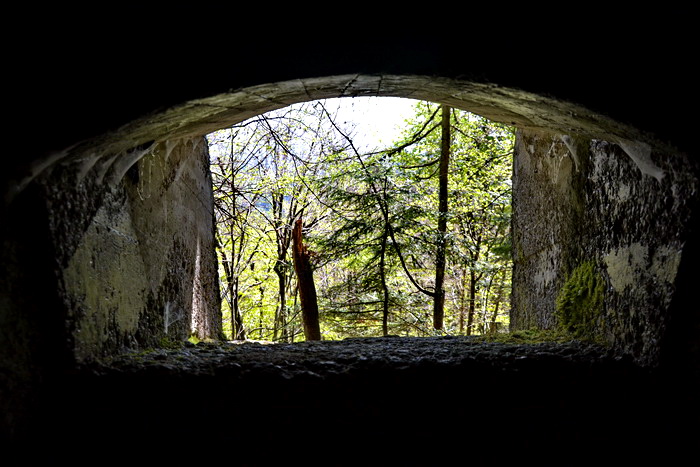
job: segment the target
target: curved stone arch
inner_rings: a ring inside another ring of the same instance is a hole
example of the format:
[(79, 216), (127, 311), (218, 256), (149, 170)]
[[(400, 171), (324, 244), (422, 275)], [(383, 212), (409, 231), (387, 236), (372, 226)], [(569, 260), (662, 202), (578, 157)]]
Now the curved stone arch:
[[(580, 157), (587, 161), (589, 143), (594, 140), (612, 143), (615, 152), (601, 152), (598, 159), (626, 161), (614, 169), (664, 184), (665, 189), (652, 193), (653, 203), (659, 206), (667, 199), (675, 199), (676, 206), (686, 212), (692, 211), (693, 199), (683, 200), (687, 193), (695, 193), (696, 179), (682, 178), (682, 189), (677, 189), (673, 177), (663, 177), (664, 173), (681, 174), (688, 166), (686, 156), (656, 141), (653, 136), (573, 103), (519, 89), (481, 82), (444, 77), (409, 74), (345, 74), (313, 78), (303, 78), (249, 86), (185, 102), (145, 115), (103, 135), (84, 141), (36, 162), (9, 194), (10, 199), (38, 177), (47, 179), (38, 181), (54, 196), (71, 184), (78, 186), (88, 172), (93, 189), (107, 184), (106, 190), (119, 187), (132, 167), (144, 158), (167, 160), (173, 150), (180, 154), (185, 146), (200, 147), (205, 135), (263, 113), (301, 102), (330, 98), (350, 98), (359, 96), (400, 97), (442, 103), (514, 126), (531, 136), (540, 137), (541, 142), (531, 147), (561, 145), (563, 157), (571, 157), (578, 167)], [(64, 218), (58, 223), (68, 229), (57, 236), (53, 224), (48, 228), (65, 260), (71, 259), (81, 234), (70, 233), (76, 223), (73, 211), (59, 213)], [(95, 198), (105, 195), (84, 190), (73, 194), (73, 206), (85, 202), (94, 207), (101, 206), (104, 200)], [(617, 258), (627, 245), (615, 244), (601, 245), (607, 258)], [(625, 347), (639, 345), (633, 332), (626, 328)], [(688, 235), (686, 230), (667, 248), (676, 250)], [(141, 226), (137, 230), (142, 232), (160, 230), (148, 217), (148, 228)], [(626, 274), (631, 265), (615, 263), (614, 270)], [(663, 338), (664, 329), (645, 339), (651, 343)], [(679, 264), (664, 257), (658, 268)], [(564, 205), (562, 213), (571, 225), (570, 207)], [(546, 281), (550, 295), (556, 291), (557, 283)], [(561, 187), (570, 184), (573, 178), (559, 177)], [(60, 206), (62, 194), (48, 206)], [(83, 219), (83, 225), (93, 225), (96, 219)], [(60, 185), (49, 181), (59, 173)], [(555, 259), (568, 268), (575, 266), (563, 260)], [(146, 249), (144, 255), (150, 257), (155, 249)], [(675, 276), (675, 269), (670, 273), (664, 270), (665, 276)], [(133, 204), (141, 204), (142, 200), (134, 198)], [(590, 172), (575, 177), (589, 177)], [(111, 201), (122, 203), (123, 197)], [(145, 295), (146, 285), (139, 288)], [(541, 260), (552, 263), (552, 257)], [(638, 196), (639, 203), (648, 202)], [(158, 307), (165, 306), (159, 298)], [(80, 285), (79, 277), (72, 282)], [(663, 300), (673, 300), (668, 294)], [(654, 162), (664, 165), (661, 170)], [(655, 159), (649, 158), (653, 149)], [(74, 243), (63, 241), (63, 236)], [(174, 205), (183, 205), (178, 199)], [(140, 222), (131, 218), (131, 224)], [(568, 273), (562, 269), (557, 274)], [(553, 274), (543, 274), (545, 279)]]
[(406, 74), (346, 74), (312, 78), (303, 78), (248, 86), (207, 97), (187, 101), (149, 114), (125, 123), (119, 128), (84, 141), (77, 141), (70, 147), (33, 161), (28, 170), (9, 183), (4, 201), (9, 202), (37, 176), (57, 164), (79, 164), (78, 173), (84, 173), (96, 165), (111, 173), (109, 178), (113, 183), (119, 180), (131, 166), (152, 149), (154, 143), (196, 138), (267, 112), (301, 102), (332, 98), (367, 96), (407, 98), (445, 104), (533, 133), (562, 135), (566, 138), (580, 137), (607, 141), (635, 151), (625, 150), (644, 170), (655, 171), (644, 158), (651, 147), (664, 148), (667, 154), (675, 151), (651, 135), (574, 103), (519, 89), (480, 82), (447, 77)]
[(84, 141), (77, 141), (70, 147), (33, 161), (29, 169), (9, 184), (5, 198), (8, 203), (37, 176), (57, 164), (79, 164), (77, 171), (80, 175), (98, 164), (111, 173), (109, 180), (116, 183), (133, 164), (150, 151), (155, 143), (196, 138), (267, 112), (301, 102), (332, 98), (367, 96), (407, 98), (445, 104), (533, 133), (562, 135), (566, 138), (579, 137), (608, 141), (635, 150), (625, 152), (646, 170), (655, 171), (644, 158), (651, 147), (664, 147), (667, 154), (674, 150), (655, 139), (654, 135), (648, 134), (577, 104), (515, 88), (480, 82), (447, 77), (406, 74), (346, 74), (312, 78), (303, 78), (248, 86), (207, 97), (186, 101), (168, 108), (158, 110), (126, 123), (114, 130)]
[(301, 102), (331, 98), (369, 96), (406, 98), (436, 102), (475, 113), (494, 121), (508, 124), (531, 131), (579, 136), (616, 142), (630, 140), (656, 145), (652, 137), (626, 125), (572, 103), (512, 88), (451, 78), (411, 75), (385, 75), (353, 74), (291, 80), (251, 86), (204, 98), (189, 101), (133, 121), (115, 131), (77, 145), (68, 152), (73, 153), (88, 151), (111, 153), (126, 151), (148, 142), (201, 136), (260, 114)]
[[(636, 129), (573, 103), (517, 89), (486, 83), (443, 77), (404, 74), (347, 74), (313, 78), (306, 78), (255, 85), (185, 102), (135, 120), (114, 131), (78, 144), (53, 158), (50, 162), (69, 165), (79, 175), (98, 167), (98, 183), (109, 182), (113, 187), (121, 182), (129, 168), (148, 155), (167, 158), (173, 148), (183, 143), (194, 144), (208, 134), (266, 112), (302, 102), (332, 98), (349, 98), (361, 96), (395, 97), (436, 102), (478, 114), (491, 120), (511, 125), (533, 138), (528, 147), (537, 147), (536, 155), (543, 164), (548, 165), (552, 146), (561, 146), (561, 157), (572, 158), (575, 170), (556, 177), (560, 187), (576, 184), (580, 191), (588, 179), (598, 177), (590, 168), (605, 161), (619, 161), (610, 170), (636, 177), (638, 181), (655, 179), (657, 185), (638, 198), (634, 209), (652, 210), (658, 217), (662, 201), (672, 198), (679, 209), (687, 209), (692, 200), (687, 201), (682, 198), (694, 192), (697, 180), (682, 173), (688, 165), (686, 156)], [(537, 326), (551, 326), (554, 321), (552, 309), (561, 280), (583, 255), (592, 255), (586, 248), (597, 248), (595, 255), (610, 259), (627, 246), (612, 241), (594, 244), (597, 232), (589, 231), (587, 240), (577, 242), (571, 235), (578, 227), (574, 224), (592, 213), (579, 213), (578, 200), (561, 199), (559, 209), (549, 205), (544, 213), (532, 210), (518, 214), (519, 219), (539, 218), (551, 220), (554, 210), (561, 219), (537, 235), (541, 238), (574, 245), (565, 253), (552, 250), (547, 258), (538, 261), (553, 264), (554, 268), (543, 273), (544, 286), (539, 296), (528, 292), (523, 305), (530, 305), (544, 298), (550, 305), (544, 316), (536, 318)], [(627, 348), (640, 347), (640, 339), (650, 343), (640, 355), (645, 361), (658, 359), (656, 342), (664, 338), (665, 325), (656, 326), (652, 337), (643, 337), (626, 322), (609, 332), (608, 340)], [(547, 179), (537, 181), (528, 174), (518, 176), (531, 188), (521, 198), (537, 198), (544, 204), (543, 197), (550, 196)], [(681, 231), (673, 241), (662, 247), (679, 252), (673, 261), (664, 258), (662, 266), (672, 265), (674, 278), (680, 259), (680, 249), (688, 234)], [(596, 199), (606, 189), (601, 185), (587, 186), (598, 204), (611, 213), (610, 203), (617, 203), (613, 198)], [(608, 268), (608, 273), (633, 274), (633, 264), (615, 264), (613, 269), (601, 259), (601, 268)], [(650, 242), (649, 248), (655, 248), (653, 236), (660, 232), (633, 233), (636, 242)], [(591, 140), (605, 142), (609, 148), (594, 154), (590, 149)], [(530, 235), (523, 247), (550, 250)], [(521, 231), (537, 229), (538, 225), (517, 223)], [(542, 267), (536, 262), (523, 267), (530, 271)], [(532, 155), (521, 145), (525, 162)], [(587, 171), (579, 173), (579, 166), (588, 166)], [(670, 291), (662, 300), (673, 300)], [(672, 174), (671, 180), (663, 180), (666, 173)], [(659, 278), (650, 275), (650, 284)], [(549, 166), (548, 172), (559, 169)]]

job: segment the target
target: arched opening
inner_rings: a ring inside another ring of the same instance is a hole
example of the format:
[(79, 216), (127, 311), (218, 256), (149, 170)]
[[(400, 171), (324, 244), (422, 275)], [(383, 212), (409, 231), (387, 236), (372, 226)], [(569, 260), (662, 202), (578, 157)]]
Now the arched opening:
[[(212, 252), (210, 209), (201, 205), (206, 193), (203, 135), (270, 110), (318, 99), (367, 95), (400, 97), (438, 102), (520, 128), (516, 168), (521, 200), (534, 200), (519, 213), (519, 273), (521, 328), (548, 325), (559, 303), (580, 319), (571, 323), (573, 329), (590, 329), (643, 363), (658, 363), (672, 325), (697, 324), (697, 316), (673, 315), (679, 280), (688, 281), (685, 253), (692, 243), (691, 230), (682, 226), (697, 219), (697, 173), (691, 159), (633, 128), (569, 103), (519, 90), (463, 80), (407, 75), (345, 75), (263, 84), (192, 101), (134, 121), (117, 130), (40, 160), (8, 185), (4, 260), (15, 272), (5, 283), (9, 323), (16, 332), (10, 341), (11, 352), (2, 361), (21, 382), (14, 401), (23, 399), (23, 383), (30, 387), (35, 378), (28, 368), (87, 361), (117, 354), (125, 349), (162, 345), (187, 336), (193, 323), (205, 322), (190, 313), (205, 294), (205, 255)], [(582, 303), (598, 312), (600, 283), (605, 291), (604, 314), (578, 313), (582, 302), (562, 291), (591, 290)], [(43, 297), (28, 293), (36, 269), (51, 286)], [(431, 361), (409, 376), (425, 385), (440, 362)], [(18, 222), (27, 208), (37, 208), (43, 217), (28, 227)], [(359, 379), (370, 385), (386, 368), (373, 367)], [(681, 347), (686, 349), (698, 342), (697, 334), (686, 329)], [(220, 371), (238, 383), (241, 372), (233, 365)], [(546, 368), (540, 368), (541, 381), (557, 382)], [(573, 380), (579, 382), (588, 374), (577, 365)], [(438, 380), (459, 395), (453, 379)], [(545, 298), (549, 309), (522, 306), (536, 303)], [(575, 406), (579, 417), (590, 405)], [(272, 366), (257, 365), (277, 377)], [(302, 393), (316, 380), (294, 389)], [(166, 394), (170, 380), (159, 380)], [(382, 382), (390, 388), (392, 372)], [(164, 248), (152, 247), (167, 237)], [(688, 358), (697, 364), (697, 351)], [(511, 353), (508, 362), (519, 361)], [(531, 410), (530, 400), (521, 405)], [(458, 365), (472, 365), (471, 359)]]
[[(210, 323), (208, 319), (191, 316), (192, 302), (208, 303), (216, 309), (215, 299), (192, 296), (194, 289), (201, 290), (201, 260), (180, 260), (179, 249), (197, 258), (213, 249), (201, 244), (211, 224), (197, 194), (207, 182), (197, 175), (205, 161), (195, 162), (188, 154), (203, 150), (203, 135), (262, 113), (297, 103), (336, 97), (391, 96), (429, 101), (464, 110), (516, 127), (522, 136), (517, 147), (516, 168), (522, 172), (515, 184), (524, 211), (516, 216), (516, 277), (514, 295), (522, 315), (514, 321), (520, 329), (552, 326), (563, 283), (582, 264), (593, 261), (616, 300), (605, 304), (606, 316), (578, 318), (595, 322), (596, 335), (643, 360), (653, 361), (658, 358), (657, 343), (664, 339), (666, 319), (660, 318), (673, 300), (673, 284), (687, 235), (676, 212), (690, 213), (696, 181), (687, 157), (630, 127), (567, 102), (493, 85), (453, 79), (408, 75), (357, 75), (294, 80), (254, 86), (188, 102), (132, 122), (114, 132), (86, 142), (39, 162), (10, 188), (6, 196), (13, 199), (33, 180), (43, 181), (58, 176), (64, 186), (76, 189), (73, 195), (57, 194), (72, 209), (52, 211), (52, 234), (59, 240), (65, 294), (58, 301), (82, 301), (84, 311), (65, 310), (69, 342), (78, 347), (79, 360), (139, 343), (151, 346), (168, 337), (164, 332), (186, 332), (187, 323)], [(105, 262), (110, 274), (98, 273), (92, 283), (83, 280), (90, 257), (105, 258), (92, 252), (101, 232), (107, 232), (120, 251), (133, 250), (134, 263), (119, 264), (120, 271), (131, 268), (135, 272), (127, 277), (150, 277), (146, 282), (117, 287), (109, 277), (124, 278), (124, 273), (113, 270), (115, 262)], [(633, 276), (645, 267), (652, 272), (644, 281), (665, 283), (652, 299), (630, 288)], [(164, 249), (156, 243), (158, 230), (172, 237), (171, 230), (160, 226), (176, 218), (189, 230)], [(628, 212), (635, 212), (648, 223), (646, 230), (635, 229)], [(638, 296), (634, 313), (622, 313), (632, 294)], [(100, 308), (104, 292), (115, 298), (108, 308)], [(654, 223), (665, 215), (669, 224), (660, 230)], [(74, 211), (82, 202), (93, 210)], [(640, 330), (652, 321), (654, 332)], [(115, 310), (131, 309), (127, 318)], [(171, 186), (178, 192), (162, 198)], [(527, 225), (527, 219), (538, 219), (538, 225)], [(80, 238), (86, 227), (92, 236)], [(170, 255), (165, 268), (160, 259)], [(116, 195), (123, 185), (128, 193)], [(79, 225), (77, 236), (70, 231)], [(74, 221), (87, 213), (80, 223)]]
[[(267, 113), (207, 136), (212, 164), (224, 332), (233, 338), (288, 342), (303, 340), (298, 278), (294, 272), (291, 238), (295, 219), (303, 219), (304, 240), (313, 252), (313, 283), (323, 339), (387, 335), (413, 336), (486, 334), (507, 331), (510, 303), (510, 221), (514, 128), (494, 123), (472, 113), (454, 110), (423, 101), (389, 98), (356, 97), (313, 101)], [(445, 248), (437, 249), (439, 184), (444, 183)], [(440, 327), (434, 326), (436, 280), (438, 273), (443, 298), (439, 307)], [(438, 253), (442, 255), (441, 266), (435, 261)], [(447, 141), (446, 150), (442, 145), (443, 133)]]

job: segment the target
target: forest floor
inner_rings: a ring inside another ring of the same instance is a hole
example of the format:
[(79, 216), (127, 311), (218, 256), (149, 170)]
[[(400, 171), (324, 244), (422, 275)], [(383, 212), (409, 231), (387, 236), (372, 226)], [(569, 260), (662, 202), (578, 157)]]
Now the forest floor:
[(501, 465), (506, 460), (542, 454), (560, 461), (560, 456), (574, 454), (575, 459), (631, 459), (637, 455), (645, 459), (653, 452), (680, 453), (697, 443), (696, 393), (665, 376), (643, 368), (605, 348), (580, 341), (528, 343), (489, 342), (479, 338), (457, 337), (409, 338), (391, 337), (276, 344), (253, 342), (200, 343), (124, 355), (76, 371), (56, 394), (58, 411), (50, 412), (47, 429), (54, 438), (59, 431), (107, 448), (126, 443), (141, 443), (144, 449), (167, 446), (167, 452), (179, 455), (221, 446), (243, 465), (265, 465), (292, 459), (315, 465), (444, 465), (456, 455), (468, 454), (475, 465)]

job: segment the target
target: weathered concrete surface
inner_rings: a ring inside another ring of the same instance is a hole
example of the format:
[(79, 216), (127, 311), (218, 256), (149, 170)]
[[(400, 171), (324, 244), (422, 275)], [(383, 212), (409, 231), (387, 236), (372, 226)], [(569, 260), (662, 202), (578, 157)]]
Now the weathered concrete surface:
[[(37, 219), (48, 216), (50, 224), (32, 235), (36, 237), (55, 237), (46, 256), (55, 256), (62, 271), (58, 284), (49, 284), (47, 288), (64, 287), (65, 294), (56, 300), (71, 310), (65, 337), (74, 342), (80, 359), (95, 353), (108, 353), (130, 344), (137, 321), (136, 312), (116, 318), (109, 308), (123, 307), (135, 310), (143, 300), (150, 300), (152, 308), (159, 309), (159, 316), (137, 319), (140, 339), (152, 340), (144, 329), (174, 332), (182, 332), (189, 300), (185, 298), (176, 303), (165, 299), (158, 289), (168, 267), (159, 262), (163, 257), (172, 267), (174, 259), (167, 259), (170, 249), (165, 250), (143, 235), (154, 235), (160, 222), (179, 222), (158, 213), (168, 213), (166, 200), (161, 207), (154, 198), (144, 198), (144, 179), (154, 184), (160, 176), (165, 188), (178, 173), (166, 174), (158, 164), (144, 165), (152, 151), (159, 151), (167, 162), (175, 141), (197, 140), (208, 132), (240, 121), (263, 112), (298, 102), (323, 98), (371, 95), (403, 97), (441, 102), (534, 132), (575, 135), (584, 139), (597, 138), (603, 140), (616, 138), (641, 144), (665, 146), (648, 134), (572, 103), (490, 83), (412, 74), (397, 75), (356, 73), (297, 79), (251, 86), (188, 101), (129, 122), (115, 130), (36, 159), (22, 170), (12, 172), (4, 186), (5, 207), (13, 212), (36, 210), (33, 189), (39, 199), (46, 194), (50, 200)], [(172, 193), (173, 209), (183, 202), (193, 213), (198, 191), (192, 190), (188, 196), (182, 184), (181, 191)], [(105, 235), (111, 247), (101, 252), (101, 261), (94, 262), (92, 257)], [(168, 289), (186, 290), (189, 286), (170, 275)], [(184, 272), (188, 278), (193, 272), (184, 267), (173, 268), (172, 273)], [(47, 307), (42, 299), (29, 307), (36, 310)], [(103, 311), (86, 315), (84, 310), (96, 307)], [(124, 330), (108, 337), (107, 328)], [(29, 287), (18, 282), (10, 287), (17, 289)], [(143, 275), (142, 281), (123, 278)], [(53, 181), (48, 185), (41, 181), (50, 176)], [(134, 259), (137, 249), (144, 261)], [(138, 159), (138, 174), (131, 168)], [(562, 179), (560, 189), (567, 189), (566, 181)], [(52, 272), (54, 265), (39, 268)], [(191, 243), (188, 248), (194, 252), (197, 246)], [(101, 296), (110, 296), (109, 305)], [(176, 240), (171, 247), (181, 248)], [(17, 247), (8, 244), (8, 252)], [(166, 227), (163, 236), (171, 234)]]
[[(79, 164), (61, 167), (70, 174), (75, 167), (88, 173), (77, 173), (78, 180), (63, 179), (59, 189), (48, 196), (55, 231), (62, 240), (61, 276), (67, 316), (66, 320), (75, 360), (86, 361), (128, 349), (159, 345), (162, 339), (182, 340), (194, 333), (201, 338), (218, 337), (221, 331), (217, 269), (213, 233), (213, 200), (207, 146), (202, 137), (151, 146), (106, 164), (97, 157), (87, 158)], [(82, 211), (86, 203), (96, 192), (95, 212)], [(82, 221), (82, 232), (74, 232), (67, 226)], [(75, 210), (63, 212), (62, 205), (73, 205)]]
[(584, 262), (591, 261), (604, 281), (604, 307), (591, 332), (646, 364), (659, 364), (663, 343), (667, 343), (667, 325), (675, 311), (672, 307), (685, 245), (693, 237), (689, 225), (697, 203), (699, 183), (695, 165), (685, 155), (661, 153), (643, 144), (620, 140), (615, 143), (564, 136), (548, 136), (520, 131), (517, 138), (514, 165), (513, 225), (514, 239), (514, 277), (512, 329), (524, 329), (529, 327), (550, 328), (557, 326), (556, 303), (564, 283), (575, 268)]
[(6, 426), (19, 426), (19, 420), (32, 418), (22, 408), (32, 406), (42, 382), (64, 371), (76, 362), (89, 361), (130, 349), (157, 346), (165, 339), (180, 341), (195, 333), (201, 338), (221, 336), (221, 322), (213, 229), (213, 202), (207, 145), (203, 137), (150, 145), (130, 153), (107, 157), (91, 154), (70, 163), (56, 164), (36, 178), (26, 193), (4, 213), (2, 263), (6, 270), (0, 282), (2, 355), (0, 362), (0, 382), (3, 388), (0, 407)]
[(330, 98), (364, 96), (393, 96), (444, 103), (456, 108), (476, 113), (492, 120), (516, 126), (525, 130), (608, 140), (616, 138), (652, 145), (668, 145), (667, 141), (660, 141), (653, 135), (580, 106), (576, 103), (534, 94), (521, 89), (510, 88), (496, 84), (419, 75), (364, 74), (358, 73), (333, 76), (313, 77), (261, 84), (184, 102), (134, 120), (114, 130), (85, 141), (76, 141), (74, 145), (37, 160), (23, 172), (16, 175), (5, 188), (4, 199), (12, 199), (37, 175), (58, 161), (82, 159), (89, 153), (119, 154), (124, 155), (145, 144), (202, 136), (219, 129), (235, 124), (259, 114), (300, 102)]

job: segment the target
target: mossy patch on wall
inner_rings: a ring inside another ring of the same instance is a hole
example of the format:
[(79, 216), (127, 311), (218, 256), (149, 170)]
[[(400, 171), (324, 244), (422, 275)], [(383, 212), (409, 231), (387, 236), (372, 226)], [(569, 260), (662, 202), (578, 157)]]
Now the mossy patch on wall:
[(595, 337), (599, 326), (598, 322), (602, 314), (603, 308), (604, 285), (602, 277), (591, 260), (582, 263), (574, 269), (560, 290), (556, 303), (557, 317), (561, 326), (575, 337), (591, 339)]

